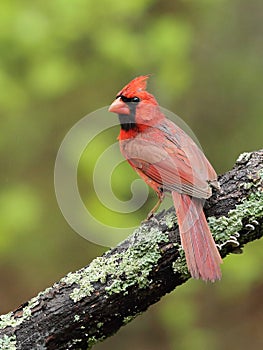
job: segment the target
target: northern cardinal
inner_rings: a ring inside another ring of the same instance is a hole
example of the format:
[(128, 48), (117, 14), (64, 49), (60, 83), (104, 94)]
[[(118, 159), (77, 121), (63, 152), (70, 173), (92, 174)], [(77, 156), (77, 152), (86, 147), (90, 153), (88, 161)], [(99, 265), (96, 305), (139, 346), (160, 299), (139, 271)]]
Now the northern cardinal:
[(150, 218), (163, 200), (165, 192), (171, 192), (176, 212), (182, 245), (185, 253), (188, 268), (193, 278), (200, 278), (206, 281), (214, 281), (221, 278), (220, 265), (222, 261), (206, 220), (203, 210), (203, 201), (212, 195), (212, 187), (219, 189), (219, 185), (217, 181), (217, 174), (203, 153), (190, 137), (180, 128), (171, 121), (165, 117), (153, 95), (147, 92), (146, 88), (148, 76), (139, 76), (126, 85), (118, 94), (116, 98), (109, 108), (109, 111), (118, 114), (121, 130), (118, 138), (121, 152), (132, 167), (141, 177), (157, 193), (159, 200), (147, 217)]

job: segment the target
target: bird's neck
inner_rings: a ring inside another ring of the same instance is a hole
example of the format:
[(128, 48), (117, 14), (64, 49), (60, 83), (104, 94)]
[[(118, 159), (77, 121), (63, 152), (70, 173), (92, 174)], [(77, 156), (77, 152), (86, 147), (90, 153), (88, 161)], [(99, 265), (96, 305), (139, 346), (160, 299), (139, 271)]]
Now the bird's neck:
[(134, 130), (137, 128), (135, 121), (135, 114), (133, 113), (128, 114), (130, 115), (122, 114), (118, 114), (119, 122), (120, 122), (121, 130), (127, 131)]
[[(131, 112), (129, 115), (123, 114), (118, 114), (119, 119), (121, 128), (120, 133), (118, 138), (119, 140), (123, 140), (132, 138), (136, 137), (138, 133), (141, 133), (146, 132), (160, 123), (165, 119), (165, 117), (158, 109), (158, 113), (152, 113), (156, 111), (155, 110), (156, 106), (154, 104), (154, 111), (150, 110), (141, 117), (140, 116), (142, 115), (138, 114), (136, 119), (135, 116), (135, 110), (131, 110)], [(153, 114), (154, 116), (154, 121), (152, 118)]]
[(129, 115), (123, 114), (118, 114), (119, 119), (121, 128), (120, 133), (118, 139), (121, 140), (132, 138), (136, 136), (140, 131), (140, 127), (136, 124), (135, 119), (135, 113), (130, 113)]
[(136, 136), (138, 133), (139, 132), (134, 129), (127, 130), (121, 129), (118, 137), (118, 140), (125, 140), (130, 139), (136, 137)]

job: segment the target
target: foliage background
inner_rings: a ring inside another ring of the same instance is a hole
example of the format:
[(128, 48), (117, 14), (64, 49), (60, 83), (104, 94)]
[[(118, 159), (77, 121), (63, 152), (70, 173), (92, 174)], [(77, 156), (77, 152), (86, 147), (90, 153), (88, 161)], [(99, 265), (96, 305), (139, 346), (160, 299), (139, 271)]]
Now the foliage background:
[[(180, 115), (196, 133), (207, 155), (219, 173), (231, 168), (238, 154), (262, 147), (263, 120), (262, 116), (263, 30), (263, 3), (259, 0), (182, 0), (178, 1), (142, 0), (113, 1), (67, 0), (30, 0), (22, 1), (2, 0), (0, 6), (0, 146), (1, 167), (0, 182), (0, 312), (4, 313), (14, 308), (67, 273), (86, 264), (107, 249), (84, 240), (67, 225), (57, 205), (53, 185), (53, 171), (57, 151), (64, 136), (71, 126), (86, 114), (111, 102), (117, 91), (132, 78), (140, 74), (154, 73), (149, 87), (162, 105)], [(232, 256), (224, 261), (222, 282), (209, 286), (199, 281), (191, 281), (168, 296), (109, 340), (94, 347), (99, 350), (121, 348), (126, 350), (137, 348), (142, 350), (177, 349), (259, 349), (263, 347), (262, 329), (263, 313), (262, 241), (247, 246), (241, 256)], [(127, 177), (134, 178), (132, 171), (124, 168), (117, 175), (116, 182), (128, 198), (130, 194)], [(153, 194), (150, 201), (142, 210), (129, 218), (137, 225), (155, 201)], [(86, 159), (79, 171), (80, 182), (84, 184), (89, 166)], [(90, 197), (89, 205), (100, 212), (96, 198)], [(113, 220), (109, 211), (104, 217)], [(117, 137), (114, 131), (110, 137)]]

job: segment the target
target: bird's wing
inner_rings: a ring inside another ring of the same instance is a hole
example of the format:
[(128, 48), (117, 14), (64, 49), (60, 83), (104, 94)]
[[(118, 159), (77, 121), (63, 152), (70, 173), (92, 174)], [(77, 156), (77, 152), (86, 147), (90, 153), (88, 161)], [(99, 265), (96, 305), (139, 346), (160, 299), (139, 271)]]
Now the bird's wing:
[[(176, 137), (173, 142), (165, 133), (161, 133), (153, 129), (151, 135), (147, 134), (140, 134), (135, 138), (121, 142), (121, 150), (124, 155), (132, 166), (147, 176), (148, 178), (162, 186), (164, 190), (172, 191), (176, 191), (196, 197), (201, 198), (207, 198), (211, 196), (211, 189), (209, 183), (211, 175), (211, 171), (207, 164), (213, 169), (203, 154), (190, 138), (186, 135), (191, 141), (187, 143), (187, 147), (179, 147)], [(175, 137), (173, 132), (173, 137)]]
[(214, 169), (202, 151), (188, 134), (170, 120), (166, 119), (156, 127), (164, 133), (166, 138), (174, 144), (176, 148), (178, 148), (185, 154), (182, 156), (188, 160), (188, 164), (191, 168), (194, 167), (194, 172), (197, 177), (204, 181), (208, 181), (213, 187), (219, 189), (219, 185), (217, 182), (217, 175)]

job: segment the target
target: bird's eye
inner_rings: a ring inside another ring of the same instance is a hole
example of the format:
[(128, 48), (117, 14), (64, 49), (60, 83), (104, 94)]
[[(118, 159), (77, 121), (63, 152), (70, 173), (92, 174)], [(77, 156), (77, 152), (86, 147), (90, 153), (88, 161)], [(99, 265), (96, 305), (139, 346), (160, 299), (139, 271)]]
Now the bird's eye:
[(140, 98), (136, 97), (133, 97), (131, 100), (131, 102), (135, 102), (136, 103), (140, 102)]
[(122, 101), (127, 103), (131, 102), (136, 103), (140, 102), (140, 98), (137, 97), (137, 96), (130, 98), (123, 95), (119, 95), (115, 98), (121, 98)]

